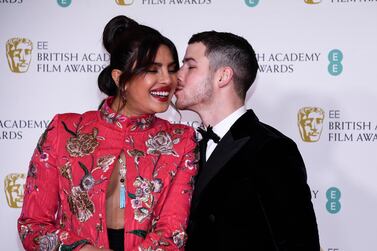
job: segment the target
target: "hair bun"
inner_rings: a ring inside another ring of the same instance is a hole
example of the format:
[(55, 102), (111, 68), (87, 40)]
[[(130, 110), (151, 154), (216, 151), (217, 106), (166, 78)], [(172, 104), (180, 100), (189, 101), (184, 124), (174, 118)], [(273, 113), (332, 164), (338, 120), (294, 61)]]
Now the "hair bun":
[(119, 15), (111, 19), (107, 24), (104, 29), (103, 34), (103, 44), (105, 49), (110, 53), (113, 51), (114, 47), (119, 37), (126, 31), (139, 25), (136, 21), (123, 15)]
[(111, 75), (111, 70), (110, 66), (108, 66), (102, 70), (98, 77), (98, 86), (101, 92), (102, 92), (109, 96), (115, 96), (117, 93), (118, 89)]

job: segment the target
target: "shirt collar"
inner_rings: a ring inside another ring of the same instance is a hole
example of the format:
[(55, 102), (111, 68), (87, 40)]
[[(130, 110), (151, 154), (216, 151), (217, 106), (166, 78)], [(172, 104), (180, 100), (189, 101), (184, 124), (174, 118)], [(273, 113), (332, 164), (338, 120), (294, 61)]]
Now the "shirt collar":
[(245, 105), (243, 106), (242, 106), (235, 111), (229, 115), (224, 119), (214, 126), (213, 127), (213, 131), (221, 138), (223, 138), (226, 133), (228, 132), (231, 127), (243, 114), (247, 112)]

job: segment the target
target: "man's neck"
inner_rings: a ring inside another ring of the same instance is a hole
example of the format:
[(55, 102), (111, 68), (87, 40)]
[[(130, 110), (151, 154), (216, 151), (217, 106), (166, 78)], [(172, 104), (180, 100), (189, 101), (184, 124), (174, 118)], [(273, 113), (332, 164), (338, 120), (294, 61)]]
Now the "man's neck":
[(244, 102), (238, 101), (240, 102), (229, 102), (222, 104), (214, 104), (210, 106), (205, 107), (201, 107), (203, 108), (196, 110), (199, 115), (202, 121), (205, 126), (212, 125), (210, 126), (215, 126), (228, 116), (241, 107), (244, 106)]

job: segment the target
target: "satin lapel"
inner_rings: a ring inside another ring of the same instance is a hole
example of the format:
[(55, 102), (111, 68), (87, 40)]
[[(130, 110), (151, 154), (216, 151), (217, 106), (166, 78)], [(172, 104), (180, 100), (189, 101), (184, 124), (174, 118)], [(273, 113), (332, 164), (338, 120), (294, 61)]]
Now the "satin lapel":
[(206, 163), (201, 167), (200, 174), (196, 183), (193, 198), (194, 196), (193, 203), (193, 207), (194, 209), (199, 201), (200, 194), (203, 190), (211, 180), (223, 167), (242, 147), (249, 139), (251, 137), (246, 136), (236, 140), (233, 137), (231, 131), (228, 132), (219, 143), (215, 149)]

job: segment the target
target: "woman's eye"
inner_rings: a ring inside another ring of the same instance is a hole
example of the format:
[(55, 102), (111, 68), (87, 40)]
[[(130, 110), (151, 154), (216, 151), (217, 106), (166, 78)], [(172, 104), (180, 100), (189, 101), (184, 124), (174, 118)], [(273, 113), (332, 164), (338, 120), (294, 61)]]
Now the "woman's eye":
[(157, 73), (158, 71), (158, 70), (153, 68), (151, 69), (147, 69), (147, 72), (150, 73)]

